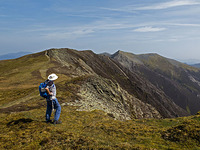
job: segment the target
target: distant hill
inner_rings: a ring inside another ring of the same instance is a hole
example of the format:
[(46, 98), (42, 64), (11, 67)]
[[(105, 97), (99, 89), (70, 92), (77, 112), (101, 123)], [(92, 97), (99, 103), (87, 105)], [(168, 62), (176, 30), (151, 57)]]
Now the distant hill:
[(198, 64), (191, 65), (194, 67), (200, 68), (200, 63)]
[(28, 54), (31, 54), (31, 52), (19, 52), (15, 53), (9, 53), (4, 55), (0, 55), (0, 60), (13, 59), (21, 57)]

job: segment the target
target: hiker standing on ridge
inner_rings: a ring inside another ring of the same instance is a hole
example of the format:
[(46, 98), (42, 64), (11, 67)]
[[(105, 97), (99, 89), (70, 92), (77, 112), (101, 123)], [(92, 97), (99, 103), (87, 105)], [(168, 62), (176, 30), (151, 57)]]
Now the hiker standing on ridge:
[(62, 121), (58, 121), (60, 116), (61, 111), (61, 107), (56, 97), (56, 87), (54, 83), (54, 82), (58, 77), (55, 73), (49, 75), (47, 80), (44, 82), (47, 82), (47, 84), (46, 88), (45, 88), (48, 94), (47, 99), (46, 97), (47, 104), (46, 117), (46, 121), (47, 123), (51, 122), (50, 117), (51, 117), (52, 109), (56, 109), (54, 117), (54, 119), (53, 123), (56, 124), (60, 124), (61, 122)]

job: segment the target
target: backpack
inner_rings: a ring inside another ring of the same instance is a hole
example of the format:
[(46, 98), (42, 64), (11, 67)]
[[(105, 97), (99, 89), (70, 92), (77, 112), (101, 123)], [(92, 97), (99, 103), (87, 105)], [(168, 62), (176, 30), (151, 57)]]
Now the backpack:
[(48, 94), (49, 93), (47, 93), (45, 88), (46, 88), (48, 82), (44, 81), (46, 82), (40, 83), (39, 88), (39, 92), (41, 97), (46, 98), (47, 98)]

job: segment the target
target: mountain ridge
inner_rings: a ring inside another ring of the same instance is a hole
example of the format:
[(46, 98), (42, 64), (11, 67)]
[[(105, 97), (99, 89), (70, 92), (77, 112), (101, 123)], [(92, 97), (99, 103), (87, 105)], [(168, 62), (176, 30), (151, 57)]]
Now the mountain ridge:
[[(84, 91), (88, 88), (95, 93), (101, 97), (105, 97), (102, 99), (97, 98), (93, 100), (96, 101), (95, 105), (89, 105), (88, 110), (92, 110), (99, 107), (96, 106), (101, 103), (102, 105), (101, 109), (114, 116), (114, 118), (118, 119), (124, 114), (129, 113), (127, 117), (121, 119), (133, 118), (139, 116), (141, 118), (149, 116), (150, 117), (173, 117), (189, 115), (187, 112), (178, 106), (164, 93), (154, 85), (144, 78), (136, 73), (132, 72), (128, 69), (124, 68), (119, 62), (107, 56), (97, 55), (90, 50), (84, 51), (79, 51), (71, 49), (52, 49), (30, 55), (14, 60), (6, 61), (2, 63), (2, 70), (5, 68), (9, 69), (5, 75), (9, 75), (7, 80), (11, 80), (13, 85), (18, 85), (27, 87), (27, 81), (34, 79), (34, 87), (37, 80), (42, 81), (48, 74), (53, 72), (58, 74), (64, 82), (57, 85), (65, 88), (69, 85), (63, 84), (69, 80), (82, 80), (73, 86), (77, 87), (77, 90), (72, 90), (71, 96), (79, 98), (80, 99), (73, 99), (72, 104), (76, 105), (73, 101), (79, 102), (82, 101), (81, 94), (84, 98)], [(60, 95), (59, 98), (63, 99), (63, 102), (68, 104), (70, 103), (64, 101), (63, 97), (70, 99), (65, 96)], [(113, 105), (108, 105), (105, 103), (109, 98)], [(110, 88), (107, 80), (113, 84), (115, 88)], [(92, 87), (97, 87), (106, 88), (101, 90), (100, 91)], [(93, 78), (94, 83), (88, 84), (90, 78)], [(22, 69), (25, 74), (19, 72), (18, 66)], [(83, 102), (80, 107), (85, 110), (85, 105)], [(142, 111), (133, 111), (138, 107)], [(13, 61), (17, 65), (10, 66)], [(82, 91), (82, 93), (79, 91), (86, 85), (87, 85)], [(120, 107), (122, 114), (117, 111)], [(89, 99), (85, 99), (85, 103), (88, 103)], [(2, 81), (4, 81), (5, 76), (2, 76)], [(18, 82), (13, 79), (19, 78)], [(34, 66), (30, 69), (31, 63)], [(83, 77), (88, 75), (88, 79)], [(64, 95), (68, 94), (63, 91)], [(24, 76), (24, 79), (19, 77)], [(111, 90), (116, 88), (116, 91)], [(148, 105), (148, 108), (143, 106)], [(107, 91), (107, 94), (103, 93)], [(7, 84), (6, 82), (1, 83)], [(106, 87), (109, 87), (107, 90)]]
[[(193, 115), (194, 114), (199, 110), (198, 104), (199, 106), (199, 99), (198, 95), (200, 92), (200, 88), (198, 84), (200, 79), (199, 78), (200, 70), (196, 68), (194, 68), (190, 66), (176, 61), (171, 59), (165, 58), (156, 54), (152, 54), (134, 55), (130, 53), (125, 53), (121, 52), (120, 56), (115, 55), (113, 58), (120, 62), (123, 66), (129, 69), (130, 71), (139, 73), (153, 84), (164, 91), (166, 95), (167, 95), (177, 104), (188, 111), (188, 112), (192, 111)], [(193, 107), (192, 105), (189, 111), (188, 107), (188, 100), (193, 102)], [(180, 96), (175, 95), (174, 96), (174, 91), (178, 92)], [(188, 87), (193, 87), (196, 89), (192, 89)], [(171, 87), (171, 91), (170, 92), (169, 87)], [(134, 60), (137, 59), (137, 62)], [(183, 93), (187, 93), (188, 94), (183, 94)], [(177, 97), (181, 97), (182, 98), (177, 98)], [(183, 101), (181, 100), (185, 100), (185, 102)], [(185, 86), (182, 85), (185, 84)], [(136, 63), (139, 62), (141, 63)], [(182, 104), (185, 103), (184, 105)]]

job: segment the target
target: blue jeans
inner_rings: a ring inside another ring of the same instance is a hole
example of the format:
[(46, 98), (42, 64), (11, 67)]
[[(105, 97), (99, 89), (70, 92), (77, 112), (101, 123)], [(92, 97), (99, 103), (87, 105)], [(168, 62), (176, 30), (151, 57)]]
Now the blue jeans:
[(52, 102), (53, 100), (53, 105), (55, 110), (56, 109), (54, 116), (54, 119), (55, 121), (59, 120), (60, 115), (61, 111), (61, 107), (57, 99), (51, 100), (48, 100), (47, 98), (47, 104), (46, 117), (46, 121), (50, 121), (50, 119), (52, 111)]

